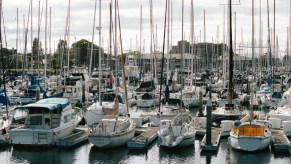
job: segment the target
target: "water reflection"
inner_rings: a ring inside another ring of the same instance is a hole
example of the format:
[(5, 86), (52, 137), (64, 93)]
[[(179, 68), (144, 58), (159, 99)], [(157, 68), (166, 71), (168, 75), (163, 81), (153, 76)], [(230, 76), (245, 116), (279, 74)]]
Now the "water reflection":
[(109, 149), (99, 149), (95, 147), (91, 147), (89, 154), (89, 163), (111, 164), (115, 163), (114, 164), (118, 161), (124, 161), (127, 157), (128, 159), (128, 151), (127, 147), (121, 147)]
[[(41, 162), (42, 164), (49, 163), (58, 163), (67, 162), (63, 156), (61, 157), (59, 154), (58, 150), (55, 148), (51, 148), (33, 147), (13, 147), (12, 154), (11, 162), (14, 163), (39, 163)], [(67, 159), (70, 161), (67, 161), (72, 163), (71, 159)], [(65, 154), (63, 155), (68, 155), (66, 154)]]
[(263, 151), (253, 152), (247, 152), (235, 150), (231, 148), (229, 148), (230, 152), (230, 163), (245, 164), (254, 163), (270, 163), (271, 158), (272, 154), (269, 149), (261, 150)]
[(159, 147), (159, 158), (161, 163), (189, 163), (191, 160), (193, 163), (195, 154), (195, 149), (194, 145), (192, 146), (183, 148), (175, 149), (168, 149), (163, 147)]

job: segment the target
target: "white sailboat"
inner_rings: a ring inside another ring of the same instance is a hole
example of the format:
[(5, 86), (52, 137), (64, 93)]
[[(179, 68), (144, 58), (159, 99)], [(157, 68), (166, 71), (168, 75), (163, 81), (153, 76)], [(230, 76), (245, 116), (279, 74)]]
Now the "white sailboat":
[[(239, 121), (234, 122), (234, 124), (231, 130), (229, 140), (231, 147), (235, 149), (251, 152), (249, 151), (257, 151), (265, 149), (269, 147), (271, 140), (271, 132), (269, 129), (268, 123), (261, 123), (253, 120), (253, 110), (251, 110), (250, 114), (245, 117), (250, 117), (248, 118), (250, 119), (245, 122)], [(252, 0), (252, 52), (253, 64), (252, 68), (254, 73), (254, 0)], [(251, 97), (251, 103), (253, 109), (253, 91)], [(254, 74), (253, 76), (253, 82), (254, 80)]]
[(171, 120), (161, 120), (158, 133), (158, 144), (163, 147), (174, 148), (190, 146), (193, 146), (194, 144), (196, 131), (193, 124), (192, 117), (190, 114), (183, 113), (176, 116), (176, 117)]
[(270, 131), (265, 124), (253, 121), (249, 122), (244, 122), (236, 121), (233, 126), (231, 130), (229, 140), (231, 147), (238, 150), (249, 151), (257, 151), (265, 149), (270, 145), (271, 137), (271, 133)]
[(116, 116), (118, 112), (118, 101), (116, 98), (115, 100), (112, 104), (112, 106), (107, 108), (103, 108), (103, 113), (104, 111), (106, 115), (107, 113), (107, 117), (102, 119), (98, 122), (92, 124), (90, 133), (88, 137), (89, 142), (94, 146), (100, 148), (109, 148), (116, 147), (124, 145), (130, 140), (134, 137), (135, 131), (135, 127), (136, 125), (134, 120), (128, 117), (120, 117)]
[[(127, 112), (127, 116), (123, 117), (118, 117), (119, 106), (119, 102), (116, 96), (113, 102), (109, 103), (107, 106), (103, 106), (102, 108), (102, 112), (106, 118), (102, 117), (100, 121), (96, 122), (91, 125), (91, 130), (89, 136), (88, 134), (88, 139), (91, 144), (95, 147), (102, 148), (111, 148), (120, 146), (128, 144), (126, 143), (133, 138), (135, 133), (135, 127), (136, 125), (134, 120), (128, 117), (128, 110), (128, 106), (126, 105)], [(122, 63), (124, 79), (124, 85), (125, 83), (125, 78), (124, 63)], [(117, 12), (116, 9), (117, 11), (118, 2), (115, 0), (115, 12)], [(117, 46), (115, 41), (115, 58), (117, 55)], [(115, 22), (115, 36), (117, 32), (117, 27)], [(101, 11), (101, 0), (99, 6), (99, 11)], [(101, 106), (101, 96), (99, 96), (99, 102)], [(125, 87), (125, 93), (128, 92), (127, 91), (126, 84)], [(118, 20), (116, 16), (115, 21)], [(99, 63), (100, 61), (100, 54), (99, 56)], [(117, 69), (115, 75), (117, 76)], [(127, 100), (127, 94), (126, 94), (125, 95)], [(117, 63), (115, 63), (116, 65), (116, 69), (117, 67)], [(114, 37), (117, 38), (117, 36)]]

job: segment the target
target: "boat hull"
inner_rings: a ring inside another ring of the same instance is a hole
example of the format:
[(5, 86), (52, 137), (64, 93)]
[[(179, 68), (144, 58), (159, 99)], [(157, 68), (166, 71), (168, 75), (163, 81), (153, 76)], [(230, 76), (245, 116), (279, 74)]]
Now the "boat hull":
[(128, 141), (132, 139), (134, 137), (135, 131), (133, 128), (131, 131), (121, 133), (111, 134), (89, 134), (88, 139), (91, 144), (95, 147), (102, 148), (111, 148), (126, 145)]
[(170, 143), (166, 140), (168, 140), (168, 138), (160, 135), (158, 137), (158, 144), (163, 147), (172, 148), (179, 148), (184, 147), (193, 146), (195, 141), (195, 133), (189, 133), (189, 134), (178, 137), (177, 138), (174, 143)]
[(63, 138), (72, 134), (75, 127), (72, 123), (71, 125), (66, 127), (67, 128), (61, 128), (54, 130), (31, 129), (27, 129), (19, 128), (11, 130), (9, 133), (11, 137), (12, 143), (13, 145), (17, 145), (22, 146), (20, 145), (35, 146), (53, 146), (59, 139)]
[(230, 143), (231, 147), (238, 150), (247, 151), (257, 151), (265, 149), (269, 147), (271, 139), (270, 137), (255, 137), (246, 136), (248, 137), (242, 136), (243, 137), (232, 136), (232, 134), (229, 138)]

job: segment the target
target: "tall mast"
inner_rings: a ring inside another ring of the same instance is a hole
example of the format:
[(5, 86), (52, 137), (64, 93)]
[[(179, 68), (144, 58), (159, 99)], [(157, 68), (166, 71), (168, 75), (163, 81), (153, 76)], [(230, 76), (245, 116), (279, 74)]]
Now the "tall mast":
[(168, 6), (167, 5), (167, 9), (166, 9), (168, 12), (167, 27), (167, 59), (166, 57), (167, 61), (166, 74), (167, 75), (166, 80), (167, 78), (166, 83), (167, 87), (169, 85), (169, 81), (170, 73), (169, 68), (170, 62), (169, 64), (170, 52), (170, 18), (169, 20), (170, 16), (170, 10)]
[(32, 20), (33, 14), (33, 9), (32, 11), (33, 7), (33, 3), (32, 0), (31, 0), (30, 4), (31, 2), (31, 16), (30, 14), (31, 18), (31, 72), (33, 72), (33, 18)]
[[(101, 63), (101, 0), (99, 0), (99, 25), (98, 29), (99, 35), (99, 49), (98, 47), (99, 51), (98, 53), (99, 61), (98, 59), (99, 63), (98, 66), (99, 64), (99, 102), (100, 106), (102, 104), (101, 99), (101, 87), (102, 83), (101, 76), (102, 78)], [(116, 57), (115, 60), (117, 60)], [(115, 32), (116, 34), (116, 31)], [(117, 81), (117, 78), (116, 79)]]
[(269, 0), (267, 0), (267, 13), (268, 29), (268, 42), (269, 58), (269, 78), (272, 78), (273, 76), (272, 71), (273, 73), (272, 66), (272, 56), (271, 45), (270, 36), (271, 38), (270, 33), (270, 29), (269, 14)]
[(68, 19), (67, 26), (67, 53), (68, 65), (68, 69), (67, 67), (68, 71), (67, 74), (69, 71), (70, 61), (69, 63), (70, 59), (69, 49), (70, 41), (70, 14), (71, 2), (70, 4), (71, 0), (69, 0), (68, 13), (67, 21)]
[(153, 30), (153, 19), (152, 21), (153, 17), (152, 19), (153, 16), (152, 11), (153, 13), (152, 8), (153, 8), (152, 1), (153, 0), (150, 0), (150, 41), (151, 39), (150, 44), (150, 62), (151, 60), (150, 65), (150, 71), (152, 76), (153, 74), (153, 36), (152, 38)]
[(109, 5), (110, 7), (110, 14), (109, 21), (110, 19), (109, 32), (109, 55), (108, 64), (110, 59), (111, 62), (112, 56), (112, 0), (111, 1)]
[[(38, 38), (37, 42), (38, 40), (37, 45), (37, 62), (38, 66), (37, 64), (38, 75), (39, 77), (40, 71), (40, 64), (39, 60), (40, 54), (40, 39), (39, 41), (40, 37), (40, 2), (39, 0), (38, 6), (39, 10), (38, 8), (38, 34), (37, 38), (38, 36), (37, 40)], [(62, 66), (61, 67), (62, 69)]]
[(255, 43), (254, 42), (254, 0), (252, 0), (252, 85), (251, 100), (251, 105), (253, 110), (253, 98), (254, 94), (253, 96), (255, 89), (254, 91), (254, 86), (253, 84), (255, 80), (254, 78), (255, 74), (255, 68), (254, 53), (255, 53), (254, 50)]
[(16, 34), (17, 32), (16, 37), (16, 70), (18, 76), (18, 50), (19, 52), (18, 48), (19, 34), (19, 27), (18, 12), (18, 7), (17, 10), (17, 27)]
[(0, 0), (0, 52), (2, 64), (2, 71), (4, 87), (4, 92), (6, 104), (6, 114), (8, 117), (8, 103), (7, 99), (8, 100), (6, 92), (6, 88), (5, 75), (4, 60), (3, 47), (1, 46), (3, 46), (2, 42), (3, 44), (2, 39), (2, 22), (1, 24), (2, 20), (1, 22), (2, 18), (2, 0)]
[[(92, 75), (92, 72), (91, 74), (92, 70), (92, 66), (93, 54), (94, 40), (95, 26), (96, 9), (97, 4), (97, 0), (95, 0), (94, 11), (93, 27), (92, 30), (92, 37), (91, 50), (89, 64), (89, 75)], [(101, 72), (100, 69), (99, 72)]]
[[(191, 52), (191, 68), (190, 66), (191, 70), (191, 76), (193, 76), (193, 61), (194, 53), (193, 55), (194, 49), (193, 51), (194, 47), (194, 39), (193, 41), (194, 37), (194, 13), (193, 4), (193, 0), (191, 0), (191, 9), (190, 24), (190, 32), (191, 44), (189, 45), (192, 45)], [(191, 86), (192, 84), (192, 79), (191, 81)], [(196, 90), (196, 87), (195, 88)]]
[(229, 0), (229, 7), (228, 5), (229, 9), (229, 78), (228, 93), (227, 97), (228, 99), (228, 103), (229, 105), (232, 104), (233, 94), (233, 55), (232, 38), (232, 2), (233, 1)]
[(47, 64), (47, 12), (48, 0), (46, 0), (46, 6), (45, 21), (45, 50), (44, 54), (45, 52), (44, 56), (45, 54), (45, 58), (44, 73), (44, 89), (46, 89), (46, 78)]
[[(142, 29), (143, 25), (142, 22), (143, 24), (142, 17), (142, 4), (140, 7), (140, 41), (139, 39), (140, 43), (139, 50), (140, 55), (142, 55)], [(140, 66), (142, 69), (142, 65), (140, 61)], [(141, 59), (140, 60), (141, 62)]]
[(261, 70), (259, 70), (260, 74), (259, 79), (259, 86), (260, 84), (261, 79), (262, 65), (262, 28), (261, 24), (262, 26), (261, 11), (261, 0), (260, 0), (259, 5), (260, 5), (259, 12), (259, 57), (258, 62), (259, 60), (258, 64), (258, 68)]
[(181, 107), (182, 105), (182, 99), (184, 84), (183, 74), (184, 68), (184, 0), (182, 0), (182, 23), (181, 21), (182, 25), (182, 41), (181, 56), (181, 73), (180, 77), (181, 89)]
[(272, 89), (274, 92), (274, 66), (277, 66), (276, 65), (276, 58), (277, 56), (275, 48), (276, 38), (275, 23), (275, 15), (276, 17), (275, 12), (275, 3), (276, 5), (275, 0), (274, 1), (274, 11), (273, 15), (274, 13), (273, 24), (274, 28), (273, 29), (273, 48), (274, 60), (275, 58), (274, 63), (274, 65), (272, 68), (272, 78), (273, 76), (272, 81)]
[[(289, 39), (289, 44), (286, 46), (290, 48), (288, 49), (291, 50), (291, 39), (290, 41), (291, 37), (291, 1), (289, 1), (289, 33), (288, 38), (289, 36), (288, 41)], [(287, 54), (287, 58), (288, 72), (289, 70), (289, 58), (288, 60), (289, 51)]]

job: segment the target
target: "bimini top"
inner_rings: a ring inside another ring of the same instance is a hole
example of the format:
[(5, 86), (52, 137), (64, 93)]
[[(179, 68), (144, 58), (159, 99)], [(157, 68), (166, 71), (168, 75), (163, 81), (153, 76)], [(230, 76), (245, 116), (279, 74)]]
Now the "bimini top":
[(53, 110), (61, 108), (62, 111), (66, 106), (68, 106), (70, 103), (69, 99), (65, 98), (46, 98), (48, 99), (43, 99), (38, 101), (35, 103), (33, 103), (19, 107), (17, 108), (33, 108), (37, 107), (42, 108), (46, 108), (50, 110)]

